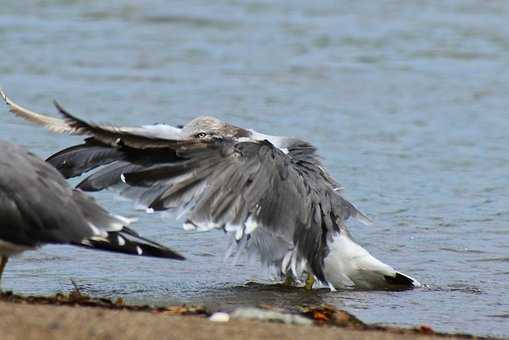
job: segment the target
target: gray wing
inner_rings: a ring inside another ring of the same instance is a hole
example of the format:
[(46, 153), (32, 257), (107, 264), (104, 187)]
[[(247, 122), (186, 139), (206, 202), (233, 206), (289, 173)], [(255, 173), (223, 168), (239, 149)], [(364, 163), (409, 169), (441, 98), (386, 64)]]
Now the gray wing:
[(63, 177), (55, 168), (18, 146), (0, 140), (0, 240), (23, 246), (34, 247), (49, 243), (73, 244), (98, 249), (138, 255), (178, 259), (184, 259), (181, 255), (168, 248), (140, 236), (126, 227), (131, 221), (123, 217), (111, 214), (89, 197), (79, 190), (71, 189)]
[(185, 227), (202, 229), (221, 228), (233, 233), (238, 242), (249, 241), (251, 235), (259, 228), (263, 228), (263, 232), (293, 244), (297, 252), (297, 261), (305, 260), (311, 267), (318, 278), (322, 278), (322, 260), (326, 254), (326, 238), (338, 231), (340, 226), (347, 218), (364, 216), (338, 193), (314, 155), (314, 148), (305, 142), (297, 141), (289, 146), (287, 155), (267, 141), (255, 142), (239, 142), (223, 140), (198, 149), (176, 151), (181, 161), (156, 165), (143, 170), (124, 173), (123, 177), (126, 184), (137, 187), (138, 198), (150, 198), (144, 202), (149, 209), (175, 211), (186, 216)]
[(298, 256), (308, 262), (317, 276), (321, 277), (321, 262), (327, 250), (325, 240), (349, 217), (368, 219), (340, 195), (337, 184), (326, 172), (315, 154), (315, 149), (307, 143), (297, 140), (287, 145), (288, 155), (266, 141), (238, 142), (226, 139), (207, 140), (155, 136), (141, 130), (100, 125), (83, 121), (57, 106), (65, 119), (65, 123), (71, 133), (90, 136), (84, 145), (67, 149), (49, 158), (49, 162), (57, 167), (68, 166), (70, 175), (77, 175), (103, 165), (107, 165), (81, 183), (80, 188), (94, 190), (115, 186), (125, 195), (137, 200), (151, 209), (176, 211), (187, 217), (185, 227), (220, 228), (234, 232), (237, 240), (248, 239), (250, 234), (259, 227), (290, 243), (296, 247)]
[(4, 142), (0, 142), (0, 208), (1, 220), (0, 238), (18, 244), (30, 246), (47, 243), (68, 243), (72, 241), (78, 241), (94, 235), (93, 230), (87, 225), (79, 208), (73, 199), (73, 190), (68, 187), (64, 178), (52, 167), (20, 147)]
[[(176, 143), (181, 143), (182, 138), (181, 129), (164, 124), (158, 124), (139, 127), (118, 127), (96, 124), (90, 124), (70, 114), (55, 101), (54, 104), (64, 119), (60, 119), (56, 118), (32, 111), (16, 103), (8, 97), (2, 89), (0, 89), (0, 96), (9, 108), (10, 112), (30, 122), (44, 127), (53, 132), (75, 135), (86, 135), (94, 132), (96, 140), (109, 144), (114, 144), (119, 143), (118, 137), (122, 135), (122, 143), (140, 149), (151, 147), (150, 148), (166, 147), (168, 141)], [(184, 140), (183, 144), (189, 143)]]
[[(288, 155), (266, 141), (252, 141), (240, 142), (228, 139), (200, 140), (158, 140), (156, 144), (150, 136), (145, 139), (140, 133), (134, 141), (131, 135), (115, 129), (85, 122), (64, 112), (68, 124), (84, 135), (88, 135), (105, 150), (113, 147), (117, 155), (104, 157), (104, 163), (96, 161), (102, 157), (92, 157), (94, 161), (87, 164), (87, 151), (80, 152), (78, 157), (72, 156), (78, 168), (89, 170), (99, 165), (109, 164), (82, 182), (79, 187), (86, 189), (99, 190), (106, 187), (119, 186), (123, 194), (137, 200), (149, 209), (174, 211), (186, 217), (185, 227), (206, 229), (221, 228), (234, 233), (237, 240), (247, 239), (258, 228), (264, 228), (264, 234), (269, 232), (276, 238), (284, 240), (296, 248), (298, 260), (303, 259), (312, 267), (316, 275), (321, 278), (321, 262), (327, 250), (324, 239), (334, 231), (339, 231), (339, 225), (350, 217), (364, 217), (361, 213), (335, 190), (337, 185), (326, 172), (315, 155), (315, 149), (307, 143), (297, 140), (287, 146)], [(56, 157), (52, 156), (48, 161), (57, 166), (67, 160), (65, 150)], [(121, 184), (119, 177), (126, 183)]]

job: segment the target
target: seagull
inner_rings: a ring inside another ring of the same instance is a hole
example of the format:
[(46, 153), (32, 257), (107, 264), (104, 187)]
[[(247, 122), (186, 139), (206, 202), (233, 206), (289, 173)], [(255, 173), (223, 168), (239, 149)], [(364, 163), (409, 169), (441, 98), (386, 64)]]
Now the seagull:
[(127, 227), (133, 220), (109, 213), (81, 190), (70, 188), (63, 176), (52, 166), (20, 146), (0, 140), (0, 279), (9, 257), (27, 250), (31, 250), (46, 244), (70, 244), (89, 248), (129, 254), (183, 260), (181, 255), (166, 247), (142, 237)]
[(96, 191), (108, 188), (117, 190), (121, 195), (133, 199), (137, 206), (151, 212), (164, 210), (174, 213), (183, 220), (183, 228), (190, 230), (223, 229), (233, 241), (227, 254), (234, 255), (246, 252), (250, 255), (257, 255), (262, 264), (275, 269), (282, 278), (292, 278), (299, 282), (306, 274), (305, 287), (310, 290), (317, 281), (333, 290), (350, 288), (367, 289), (410, 289), (422, 286), (417, 280), (398, 271), (377, 259), (352, 239), (345, 223), (350, 217), (369, 225), (371, 220), (344, 197), (342, 188), (324, 167), (313, 145), (298, 138), (268, 135), (236, 126), (212, 117), (200, 116), (179, 127), (163, 124), (146, 125), (137, 127), (123, 127), (86, 121), (75, 116), (54, 102), (63, 119), (55, 118), (25, 109), (0, 92), (10, 111), (19, 117), (57, 133), (86, 136), (84, 143), (66, 148), (49, 157), (47, 161), (54, 166), (67, 178), (78, 176), (96, 170), (76, 186), (83, 191)]

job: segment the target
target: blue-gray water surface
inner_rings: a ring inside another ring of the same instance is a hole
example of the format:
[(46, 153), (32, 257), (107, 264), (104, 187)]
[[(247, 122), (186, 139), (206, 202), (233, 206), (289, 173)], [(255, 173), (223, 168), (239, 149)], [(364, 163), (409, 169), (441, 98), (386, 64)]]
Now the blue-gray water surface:
[[(315, 144), (333, 175), (344, 185), (346, 195), (376, 222), (368, 227), (353, 222), (349, 228), (356, 239), (380, 259), (417, 278), (427, 286), (413, 291), (397, 292), (280, 290), (269, 285), (249, 284), (245, 282), (269, 282), (269, 274), (254, 261), (223, 261), (226, 241), (222, 232), (186, 233), (174, 219), (157, 214), (148, 215), (135, 212), (129, 202), (117, 199), (110, 191), (93, 195), (115, 213), (138, 217), (137, 231), (175, 247), (189, 258), (184, 262), (145, 259), (84, 250), (66, 246), (49, 246), (11, 260), (3, 279), (3, 287), (22, 293), (47, 294), (71, 289), (71, 279), (88, 292), (100, 296), (123, 296), (133, 302), (166, 303), (203, 303), (219, 308), (264, 303), (287, 307), (309, 303), (328, 303), (348, 310), (368, 322), (403, 325), (427, 324), (439, 330), (509, 337), (509, 3), (505, 1), (253, 1), (133, 1), (26, 0), (1, 2), (0, 11), (0, 84), (15, 101), (39, 111), (53, 113), (52, 99), (58, 99), (66, 108), (88, 119), (128, 125), (161, 122), (180, 124), (199, 114), (208, 114), (271, 134), (298, 136)], [(26, 146), (42, 157), (81, 140), (75, 137), (55, 135), (16, 119), (2, 106), (0, 113), (0, 137)]]

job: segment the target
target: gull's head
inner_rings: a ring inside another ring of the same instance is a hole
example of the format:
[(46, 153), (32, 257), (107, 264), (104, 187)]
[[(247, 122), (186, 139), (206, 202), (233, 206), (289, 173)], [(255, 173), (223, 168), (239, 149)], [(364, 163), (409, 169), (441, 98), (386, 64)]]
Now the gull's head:
[(250, 135), (250, 131), (237, 127), (213, 117), (207, 116), (201, 116), (192, 120), (183, 127), (182, 132), (185, 136), (193, 138), (231, 138), (246, 137)]

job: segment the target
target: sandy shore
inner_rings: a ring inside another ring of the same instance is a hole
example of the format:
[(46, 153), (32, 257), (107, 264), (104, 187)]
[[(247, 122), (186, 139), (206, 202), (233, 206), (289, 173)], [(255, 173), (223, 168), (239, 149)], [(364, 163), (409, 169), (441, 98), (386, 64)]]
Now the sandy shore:
[(132, 339), (218, 339), (305, 339), (309, 340), (342, 339), (413, 339), (464, 338), (468, 337), (437, 334), (424, 327), (408, 330), (396, 328), (382, 329), (367, 325), (345, 312), (324, 308), (310, 309), (306, 315), (314, 321), (312, 325), (296, 325), (254, 320), (231, 320), (227, 322), (214, 322), (209, 320), (206, 310), (198, 308), (175, 307), (153, 308), (146, 306), (124, 306), (121, 301), (115, 302), (85, 298), (64, 296), (56, 299), (28, 298), (13, 296), (1, 296), (0, 301), (0, 327), (2, 340), (59, 339), (95, 339), (99, 340)]

